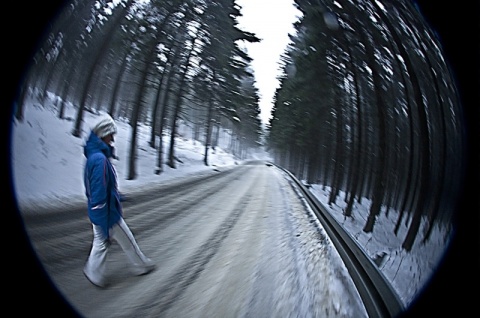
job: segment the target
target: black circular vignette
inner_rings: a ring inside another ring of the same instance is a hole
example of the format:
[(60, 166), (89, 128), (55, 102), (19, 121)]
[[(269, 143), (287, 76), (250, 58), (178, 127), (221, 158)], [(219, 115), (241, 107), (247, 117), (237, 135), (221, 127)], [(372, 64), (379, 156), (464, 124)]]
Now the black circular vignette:
[(3, 69), (7, 72), (2, 84), (4, 88), (1, 95), (3, 100), (2, 107), (5, 113), (3, 117), (2, 133), (4, 150), (3, 180), (7, 180), (6, 195), (7, 219), (5, 225), (4, 243), (7, 247), (3, 255), (4, 275), (7, 283), (3, 284), (6, 297), (5, 304), (5, 312), (11, 312), (18, 316), (36, 314), (59, 315), (63, 317), (78, 317), (77, 313), (73, 309), (62, 297), (44, 270), (34, 251), (24, 227), (16, 202), (11, 169), (11, 131), (14, 124), (13, 115), (14, 105), (19, 93), (19, 89), (34, 53), (41, 42), (50, 23), (55, 20), (58, 13), (68, 1), (50, 0), (48, 1), (12, 1), (7, 4), (4, 13), (12, 19), (2, 19), (3, 45), (2, 55)]
[[(478, 297), (478, 271), (480, 267), (479, 201), (478, 140), (480, 123), (478, 114), (480, 89), (479, 76), (479, 13), (478, 1), (466, 1), (461, 7), (459, 3), (441, 4), (435, 1), (417, 0), (420, 10), (433, 29), (437, 31), (443, 46), (447, 61), (451, 66), (458, 85), (464, 110), (466, 143), (466, 157), (465, 186), (457, 209), (458, 229), (451, 245), (433, 278), (418, 299), (412, 305), (405, 316), (416, 316), (427, 313), (431, 315), (444, 314), (447, 308), (460, 313), (476, 312)], [(51, 0), (49, 1), (9, 2), (6, 13), (16, 18), (12, 20), (3, 20), (4, 47), (3, 62), (8, 75), (4, 79), (3, 108), (7, 113), (3, 116), (4, 162), (8, 163), (3, 170), (3, 180), (9, 181), (6, 197), (8, 201), (7, 228), (4, 236), (7, 249), (4, 255), (5, 273), (7, 277), (6, 293), (7, 297), (6, 304), (8, 309), (18, 315), (34, 312), (39, 315), (46, 314), (56, 314), (66, 317), (76, 316), (75, 312), (63, 299), (46, 275), (31, 246), (16, 205), (10, 166), (10, 134), (13, 121), (12, 116), (13, 106), (24, 74), (39, 42), (43, 39), (45, 32), (58, 13), (68, 1)]]

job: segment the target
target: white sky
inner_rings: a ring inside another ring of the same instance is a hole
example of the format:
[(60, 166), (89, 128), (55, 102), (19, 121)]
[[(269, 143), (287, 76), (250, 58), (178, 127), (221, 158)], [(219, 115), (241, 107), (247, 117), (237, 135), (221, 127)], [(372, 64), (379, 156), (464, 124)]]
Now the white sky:
[(293, 5), (293, 0), (236, 0), (237, 4), (241, 6), (241, 12), (243, 16), (238, 18), (239, 23), (238, 27), (243, 30), (253, 33), (262, 40), (260, 43), (247, 43), (248, 54), (253, 58), (252, 66), (254, 70), (256, 82), (261, 96), (260, 100), (261, 118), (263, 123), (268, 123), (273, 105), (273, 99), (275, 91), (279, 84), (276, 78), (280, 73), (279, 67), (280, 57), (289, 42), (288, 34), (294, 34), (293, 23), (297, 20), (300, 13)]
[[(27, 101), (24, 121), (20, 123), (14, 120), (12, 134), (12, 167), (14, 186), (20, 206), (31, 203), (43, 205), (53, 205), (75, 201), (84, 202), (85, 198), (82, 178), (84, 161), (83, 150), (85, 139), (97, 117), (85, 111), (82, 139), (71, 136), (74, 120), (61, 120), (57, 118), (57, 111), (52, 101), (42, 107), (38, 101)], [(396, 211), (390, 210), (388, 218), (383, 211), (376, 222), (374, 235), (364, 233), (362, 229), (368, 214), (370, 201), (364, 198), (361, 205), (357, 203), (354, 210), (354, 218), (344, 219), (341, 210), (345, 207), (344, 193), (340, 193), (337, 204), (330, 207), (327, 205), (329, 188), (322, 189), (322, 185), (313, 184), (311, 190), (330, 212), (359, 243), (372, 258), (377, 254), (387, 253), (380, 267), (382, 272), (392, 284), (405, 304), (409, 303), (433, 273), (443, 253), (445, 245), (443, 241), (444, 233), (436, 227), (428, 244), (421, 245), (418, 238), (411, 253), (407, 253), (399, 248), (407, 230), (404, 221), (397, 236), (392, 233), (392, 227), (398, 217)], [(166, 166), (164, 171), (160, 176), (153, 173), (156, 163), (156, 152), (148, 145), (150, 128), (143, 125), (139, 126), (137, 161), (138, 176), (137, 180), (126, 180), (128, 144), (130, 137), (130, 126), (121, 119), (117, 121), (118, 131), (115, 143), (120, 160), (113, 161), (118, 173), (120, 190), (126, 194), (133, 196), (153, 182), (167, 183), (171, 180), (209, 171), (241, 162), (224, 150), (229, 141), (229, 136), (223, 132), (216, 152), (209, 155), (211, 167), (203, 164), (204, 145), (199, 142), (194, 142), (189, 138), (193, 134), (184, 126), (180, 127), (179, 132), (182, 136), (176, 139), (176, 154), (184, 163), (178, 163), (177, 170)], [(265, 152), (252, 153), (252, 159), (267, 159)], [(66, 117), (75, 118), (75, 110), (70, 105), (66, 111)], [(170, 140), (165, 137), (165, 148)]]

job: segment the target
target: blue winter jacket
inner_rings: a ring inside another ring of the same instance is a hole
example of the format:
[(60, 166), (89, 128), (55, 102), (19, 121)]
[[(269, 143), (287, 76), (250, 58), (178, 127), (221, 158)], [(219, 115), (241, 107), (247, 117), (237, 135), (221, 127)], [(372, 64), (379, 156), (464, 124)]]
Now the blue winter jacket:
[(95, 133), (91, 132), (84, 147), (84, 155), (87, 158), (84, 171), (84, 182), (86, 194), (88, 201), (88, 213), (91, 223), (101, 226), (105, 238), (109, 238), (109, 229), (121, 219), (122, 215), (122, 209), (120, 201), (120, 195), (118, 191), (116, 173), (109, 159), (112, 155), (112, 147), (101, 140)]

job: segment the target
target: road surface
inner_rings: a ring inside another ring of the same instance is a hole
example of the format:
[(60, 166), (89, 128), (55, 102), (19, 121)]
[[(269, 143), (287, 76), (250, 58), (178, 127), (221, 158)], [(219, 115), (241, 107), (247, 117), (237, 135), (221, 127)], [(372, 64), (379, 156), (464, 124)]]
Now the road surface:
[(92, 285), (84, 276), (82, 270), (91, 245), (92, 233), (84, 205), (66, 210), (23, 212), (29, 236), (46, 270), (67, 301), (84, 317), (340, 317), (367, 317), (364, 306), (347, 271), (324, 231), (287, 175), (275, 167), (259, 162), (218, 170), (201, 177), (168, 185), (163, 184), (137, 195), (124, 204), (124, 216), (144, 253), (157, 263), (156, 270), (145, 276), (133, 276), (126, 258), (117, 244), (113, 244), (108, 260), (108, 286), (104, 290)]

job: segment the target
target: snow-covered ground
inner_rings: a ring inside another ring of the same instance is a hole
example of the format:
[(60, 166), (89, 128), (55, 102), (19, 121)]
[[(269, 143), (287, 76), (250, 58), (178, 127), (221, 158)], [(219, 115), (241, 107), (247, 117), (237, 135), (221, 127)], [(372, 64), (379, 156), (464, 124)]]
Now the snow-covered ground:
[[(67, 108), (65, 115), (67, 119), (59, 119), (53, 101), (43, 105), (34, 98), (25, 105), (25, 118), (23, 122), (13, 121), (11, 159), (14, 188), (20, 207), (27, 204), (59, 204), (76, 200), (84, 202), (85, 198), (82, 178), (84, 161), (83, 148), (86, 137), (98, 116), (85, 111), (81, 138), (74, 137), (71, 133), (74, 124), (75, 110), (70, 104)], [(390, 209), (388, 217), (382, 212), (376, 222), (374, 233), (367, 234), (362, 231), (370, 204), (369, 199), (363, 199), (361, 205), (356, 205), (352, 218), (345, 219), (341, 211), (344, 207), (343, 194), (339, 196), (336, 205), (327, 206), (329, 188), (313, 184), (311, 190), (330, 212), (349, 232), (372, 258), (381, 257), (380, 268), (406, 305), (412, 301), (435, 271), (448, 244), (445, 240), (446, 235), (440, 228), (436, 228), (427, 244), (420, 244), (418, 238), (410, 254), (400, 248), (407, 229), (404, 221), (398, 235), (394, 235), (393, 228), (397, 213)], [(118, 131), (115, 141), (115, 146), (120, 159), (113, 161), (119, 176), (119, 187), (122, 192), (131, 195), (155, 183), (164, 182), (209, 170), (238, 164), (243, 162), (228, 152), (230, 134), (222, 129), (219, 146), (214, 150), (209, 150), (209, 167), (203, 163), (204, 147), (202, 142), (190, 140), (191, 133), (189, 127), (181, 125), (176, 142), (176, 155), (178, 159), (176, 170), (164, 165), (164, 171), (159, 175), (153, 174), (156, 167), (156, 149), (149, 147), (150, 130), (148, 125), (140, 124), (138, 132), (137, 169), (138, 177), (134, 180), (126, 180), (128, 148), (130, 136), (130, 125), (122, 118), (117, 121)], [(270, 159), (268, 155), (260, 150), (251, 150), (249, 159)], [(165, 135), (164, 146), (169, 145), (169, 136)]]
[[(420, 243), (421, 239), (417, 237), (414, 246), (410, 252), (406, 252), (401, 246), (408, 228), (406, 222), (402, 222), (402, 224), (396, 236), (393, 231), (399, 212), (390, 210), (387, 217), (383, 208), (376, 221), (373, 233), (366, 233), (362, 230), (369, 213), (370, 200), (363, 198), (361, 205), (356, 204), (352, 218), (345, 218), (343, 214), (346, 204), (344, 200), (345, 194), (341, 191), (335, 205), (328, 206), (329, 192), (329, 187), (323, 189), (321, 185), (312, 185), (311, 191), (324, 206), (328, 209), (330, 213), (350, 234), (370, 257), (378, 262), (381, 271), (394, 288), (406, 306), (410, 304), (426, 284), (435, 272), (443, 257), (449, 242), (445, 229), (436, 226), (429, 241), (424, 244)], [(426, 223), (422, 221), (422, 227), (419, 232), (420, 237)]]
[[(71, 133), (74, 125), (75, 109), (69, 104), (65, 113), (65, 119), (61, 120), (57, 116), (58, 109), (51, 101), (43, 106), (35, 97), (25, 106), (25, 118), (23, 122), (13, 121), (11, 158), (14, 186), (19, 204), (42, 203), (50, 204), (52, 200), (84, 200), (83, 171), (84, 162), (83, 147), (85, 140), (100, 114), (84, 113), (81, 138), (74, 137)], [(136, 163), (137, 179), (127, 181), (127, 158), (129, 151), (129, 141), (131, 137), (131, 128), (124, 118), (116, 119), (118, 132), (115, 138), (115, 148), (120, 160), (112, 160), (119, 176), (119, 189), (125, 192), (137, 191), (153, 183), (162, 182), (221, 166), (235, 165), (242, 161), (225, 151), (228, 146), (230, 136), (227, 131), (222, 131), (219, 146), (215, 150), (209, 149), (209, 167), (203, 163), (205, 148), (201, 142), (189, 139), (189, 127), (180, 126), (179, 134), (176, 138), (175, 155), (179, 160), (175, 169), (164, 164), (164, 171), (158, 175), (154, 173), (157, 162), (157, 150), (149, 146), (150, 134), (150, 127), (139, 123), (137, 141), (138, 146)], [(167, 133), (164, 137), (164, 159), (171, 139)], [(266, 154), (251, 153), (252, 159)]]

